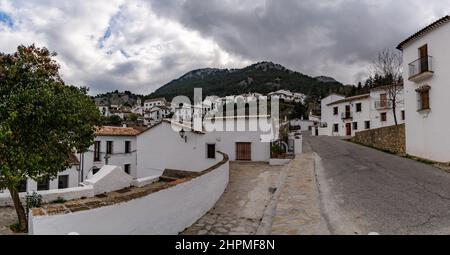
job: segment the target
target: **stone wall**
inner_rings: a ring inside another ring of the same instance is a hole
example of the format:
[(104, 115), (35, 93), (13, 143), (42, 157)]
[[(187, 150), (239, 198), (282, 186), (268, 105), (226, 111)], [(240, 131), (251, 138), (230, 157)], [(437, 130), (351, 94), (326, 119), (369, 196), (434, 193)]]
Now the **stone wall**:
[(383, 128), (369, 130), (356, 133), (355, 137), (351, 139), (351, 141), (360, 144), (378, 149), (392, 153), (397, 154), (406, 154), (405, 131), (405, 124), (396, 126), (392, 126)]

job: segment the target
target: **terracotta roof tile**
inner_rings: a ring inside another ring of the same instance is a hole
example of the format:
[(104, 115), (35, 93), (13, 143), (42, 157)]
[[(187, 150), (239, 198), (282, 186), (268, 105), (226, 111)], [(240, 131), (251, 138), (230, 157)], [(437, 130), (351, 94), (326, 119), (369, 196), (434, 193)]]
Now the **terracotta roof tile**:
[(105, 126), (97, 129), (95, 133), (96, 136), (135, 136), (139, 134), (145, 130), (141, 128), (131, 127), (117, 127)]

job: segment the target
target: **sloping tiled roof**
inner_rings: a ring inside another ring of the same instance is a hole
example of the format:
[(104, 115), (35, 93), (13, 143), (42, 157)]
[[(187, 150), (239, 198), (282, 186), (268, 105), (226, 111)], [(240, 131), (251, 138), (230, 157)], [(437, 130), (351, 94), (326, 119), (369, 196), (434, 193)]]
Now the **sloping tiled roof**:
[(349, 102), (357, 100), (366, 99), (364, 98), (369, 98), (370, 96), (370, 94), (365, 94), (361, 95), (350, 97), (333, 102), (327, 105), (329, 106), (338, 104), (342, 103)]
[(450, 21), (450, 16), (448, 15), (436, 21), (417, 32), (402, 42), (397, 46), (397, 49), (402, 50), (403, 50), (403, 47), (408, 43), (419, 38), (425, 34), (433, 30)]
[(145, 129), (138, 128), (134, 127), (117, 127), (105, 126), (97, 129), (95, 133), (96, 136), (135, 136), (139, 134), (145, 130)]
[(149, 99), (144, 102), (147, 103), (159, 101), (166, 101), (166, 99), (164, 98), (156, 98), (152, 99)]

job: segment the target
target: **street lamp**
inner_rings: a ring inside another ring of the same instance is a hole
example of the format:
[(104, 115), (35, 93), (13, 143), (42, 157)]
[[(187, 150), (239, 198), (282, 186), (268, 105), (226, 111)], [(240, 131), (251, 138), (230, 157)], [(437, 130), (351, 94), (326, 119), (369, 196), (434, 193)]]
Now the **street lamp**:
[(186, 131), (183, 129), (181, 129), (179, 133), (181, 138), (185, 140), (186, 143), (187, 141)]

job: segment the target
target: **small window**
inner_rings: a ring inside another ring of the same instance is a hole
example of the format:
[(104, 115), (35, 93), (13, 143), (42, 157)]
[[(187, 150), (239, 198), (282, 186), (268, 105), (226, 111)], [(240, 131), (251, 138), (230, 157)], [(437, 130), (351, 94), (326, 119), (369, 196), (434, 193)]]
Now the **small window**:
[(38, 181), (37, 186), (38, 191), (49, 190), (50, 186), (50, 180), (47, 178), (44, 179), (40, 181)]
[(357, 103), (356, 106), (356, 112), (362, 112), (362, 103)]
[(385, 112), (380, 114), (381, 120), (382, 122), (386, 122), (387, 120), (387, 113)]
[(124, 167), (124, 172), (128, 174), (129, 176), (131, 172), (131, 170), (130, 172), (131, 168), (131, 165), (129, 164), (125, 164)]
[(27, 180), (25, 180), (21, 182), (20, 183), (18, 187), (18, 192), (21, 193), (27, 192)]
[(367, 130), (371, 128), (370, 121), (365, 121), (365, 129)]
[(403, 121), (407, 119), (406, 118), (405, 110), (402, 110), (401, 113), (401, 117)]
[(429, 90), (426, 90), (418, 92), (419, 108), (418, 110), (420, 111), (425, 110), (429, 110), (430, 108)]
[(113, 154), (113, 141), (107, 141), (107, 149), (106, 153), (109, 154)]
[(125, 141), (125, 153), (131, 153), (131, 142), (129, 141)]
[(58, 189), (65, 189), (69, 188), (69, 175), (62, 175), (58, 177)]
[(215, 159), (216, 157), (216, 145), (214, 144), (208, 144), (207, 147), (207, 158), (210, 159)]
[(334, 124), (333, 130), (335, 133), (339, 132), (339, 124)]
[(339, 113), (338, 108), (339, 107), (334, 107), (333, 109), (333, 113), (334, 115), (338, 115), (338, 111)]
[(353, 130), (358, 130), (358, 123), (357, 122), (353, 122)]
[(97, 162), (101, 161), (100, 157), (100, 153), (101, 143), (100, 141), (96, 141), (94, 147), (94, 161)]

